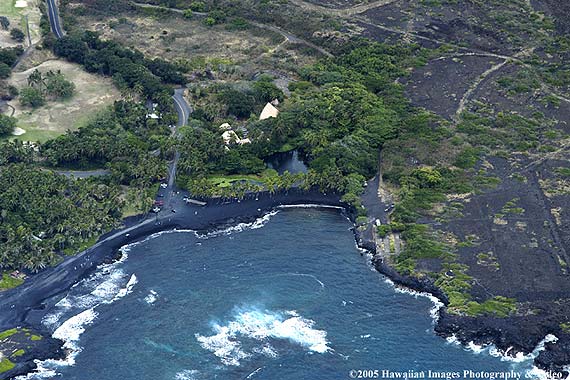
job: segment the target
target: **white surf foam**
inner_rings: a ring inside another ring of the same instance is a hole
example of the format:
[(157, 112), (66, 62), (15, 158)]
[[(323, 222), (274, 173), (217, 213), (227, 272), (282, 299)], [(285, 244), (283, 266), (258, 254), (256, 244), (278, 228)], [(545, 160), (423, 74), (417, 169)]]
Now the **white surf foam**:
[(397, 285), (392, 281), (386, 277), (385, 282), (393, 287), (396, 292), (410, 295), (416, 298), (423, 297), (427, 298), (435, 305), (431, 308), (429, 313), (433, 323), (436, 323), (439, 317), (439, 310), (445, 305), (438, 298), (429, 293), (415, 291), (407, 288), (402, 287)]
[[(540, 353), (540, 352), (545, 350), (545, 344), (549, 342), (555, 342), (559, 339), (551, 334), (547, 334), (544, 339), (540, 341), (532, 352), (527, 354), (519, 352), (513, 356), (509, 355), (510, 348), (504, 351), (500, 350), (494, 345), (478, 345), (473, 342), (470, 342), (464, 347), (454, 334), (446, 339), (448, 343), (463, 347), (468, 350), (476, 354), (486, 353), (503, 361), (511, 363), (511, 368), (516, 371), (523, 374), (523, 378), (538, 380), (550, 380), (554, 378), (561, 379), (558, 375), (554, 377), (549, 373), (532, 365), (533, 361)], [(566, 379), (570, 379), (569, 375)]]
[(135, 274), (132, 274), (129, 280), (125, 286), (125, 287), (121, 288), (117, 293), (112, 299), (111, 301), (107, 301), (107, 303), (113, 302), (118, 300), (122, 298), (131, 293), (134, 287), (138, 282), (138, 280)]
[(195, 370), (184, 370), (180, 372), (178, 372), (175, 376), (175, 380), (196, 380), (198, 379), (199, 371)]
[(547, 334), (545, 338), (540, 341), (533, 351), (526, 355), (521, 352), (519, 352), (513, 356), (509, 355), (510, 348), (505, 351), (501, 351), (494, 346), (493, 345), (489, 346), (489, 353), (491, 356), (498, 357), (503, 361), (518, 363), (529, 361), (533, 361), (540, 353), (540, 352), (545, 350), (545, 344), (550, 342), (554, 343), (559, 339), (551, 334)]
[(278, 214), (279, 210), (275, 210), (268, 213), (252, 222), (246, 223), (240, 223), (234, 226), (231, 226), (226, 228), (213, 231), (206, 234), (195, 234), (199, 238), (206, 238), (219, 236), (224, 235), (229, 235), (233, 233), (240, 232), (250, 229), (257, 229), (261, 228), (267, 224), (272, 217)]
[(213, 328), (216, 334), (208, 337), (196, 334), (196, 338), (203, 348), (211, 352), (221, 360), (223, 364), (233, 366), (239, 366), (242, 359), (249, 357), (249, 355), (241, 349), (241, 343), (235, 339), (235, 333), (230, 331), (229, 327), (225, 326), (214, 325)]
[[(249, 357), (254, 353), (260, 353), (271, 358), (279, 355), (272, 346), (267, 344), (267, 339), (277, 339), (286, 340), (303, 347), (313, 352), (324, 353), (331, 350), (326, 339), (326, 331), (313, 329), (315, 322), (300, 316), (294, 311), (289, 311), (281, 313), (264, 310), (251, 309), (236, 312), (234, 318), (225, 325), (213, 324), (214, 335), (210, 336), (196, 335), (197, 339), (204, 349), (211, 351), (226, 365), (239, 366), (241, 360)], [(244, 337), (265, 343), (261, 346), (255, 347), (251, 353), (244, 351), (242, 341)]]
[(93, 323), (97, 316), (97, 314), (92, 307), (70, 318), (57, 328), (52, 335), (52, 337), (64, 341), (64, 347), (68, 352), (68, 356), (63, 360), (55, 360), (49, 361), (49, 364), (60, 366), (64, 365), (69, 366), (74, 365), (76, 356), (83, 350), (78, 344), (80, 337), (85, 331), (85, 327)]
[(155, 291), (151, 289), (149, 293), (144, 299), (145, 302), (150, 305), (156, 302), (158, 298), (158, 293)]
[(277, 207), (281, 209), (294, 208), (317, 208), (336, 209), (343, 210), (344, 208), (340, 206), (327, 205), (319, 204), (300, 204), (296, 205), (282, 205)]
[[(81, 289), (78, 296), (72, 291), (65, 297), (55, 304), (53, 312), (47, 315), (43, 318), (42, 322), (47, 328), (55, 329), (63, 316), (81, 310), (92, 308), (102, 303), (110, 303), (115, 301), (117, 296), (128, 293), (129, 289), (122, 290), (122, 285), (126, 282), (127, 275), (121, 268), (117, 268), (123, 261), (119, 261), (112, 264), (106, 264), (100, 265), (94, 274), (74, 285), (72, 289), (74, 290), (79, 286)], [(122, 260), (126, 259), (126, 255), (124, 255)], [(135, 284), (130, 284), (131, 288)]]
[[(73, 286), (67, 296), (58, 301), (54, 306), (54, 311), (43, 318), (42, 323), (53, 331), (52, 337), (60, 339), (64, 342), (64, 347), (68, 353), (67, 357), (62, 360), (54, 360), (36, 361), (37, 367), (36, 371), (17, 379), (47, 379), (58, 375), (57, 369), (64, 366), (71, 366), (75, 364), (75, 358), (83, 350), (79, 343), (80, 337), (85, 331), (86, 327), (94, 322), (97, 316), (96, 308), (102, 304), (110, 304), (124, 297), (132, 291), (137, 282), (136, 274), (129, 277), (120, 266), (128, 257), (130, 245), (121, 248), (122, 256), (120, 260), (110, 264), (102, 264), (97, 267), (97, 271), (92, 275), (80, 281)], [(62, 323), (61, 317), (73, 315)]]

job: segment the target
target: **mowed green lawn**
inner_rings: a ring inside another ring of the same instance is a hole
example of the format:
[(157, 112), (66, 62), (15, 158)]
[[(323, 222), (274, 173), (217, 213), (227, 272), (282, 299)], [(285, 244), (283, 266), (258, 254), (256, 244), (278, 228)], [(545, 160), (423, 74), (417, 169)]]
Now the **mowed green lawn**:
[(19, 15), (20, 14), (20, 10), (14, 6), (16, 1), (17, 0), (0, 0), (0, 15), (2, 16), (15, 17)]

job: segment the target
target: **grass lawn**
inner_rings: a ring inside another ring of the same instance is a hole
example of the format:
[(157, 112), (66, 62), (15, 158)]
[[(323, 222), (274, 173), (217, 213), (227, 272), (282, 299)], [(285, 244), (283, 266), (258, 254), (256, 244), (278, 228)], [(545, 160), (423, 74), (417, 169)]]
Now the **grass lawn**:
[(46, 141), (57, 137), (62, 134), (61, 132), (49, 130), (44, 130), (32, 124), (18, 123), (18, 126), (27, 132), (19, 136), (10, 136), (9, 140), (20, 139), (18, 140), (28, 141), (41, 142), (42, 143)]
[(270, 169), (266, 169), (259, 175), (253, 175), (255, 174), (247, 175), (214, 175), (209, 177), (208, 180), (215, 185), (220, 188), (230, 187), (234, 182), (243, 181), (251, 181), (259, 183), (265, 183), (265, 181), (268, 177), (272, 177), (277, 175), (277, 171)]
[(95, 236), (80, 244), (79, 247), (75, 248), (65, 248), (63, 251), (65, 255), (71, 256), (81, 252), (92, 246), (96, 243), (99, 238), (98, 236)]
[(2, 332), (0, 332), (0, 340), (2, 340), (11, 336), (17, 333), (18, 331), (17, 327), (12, 329), (6, 330)]
[(18, 286), (22, 284), (24, 281), (20, 279), (16, 279), (12, 277), (8, 274), (3, 272), (2, 277), (2, 278), (0, 282), (0, 290), (4, 290), (13, 288)]
[(124, 218), (136, 215), (140, 213), (135, 206), (135, 205), (128, 203), (124, 208), (123, 206), (122, 214), (122, 218)]
[(11, 356), (16, 357), (17, 357), (21, 356), (25, 354), (25, 350), (24, 349), (20, 349), (18, 350)]
[(20, 13), (20, 9), (14, 7), (16, 0), (1, 0), (0, 3), (0, 15), (5, 16), (13, 17), (17, 17)]
[(11, 370), (16, 365), (9, 360), (10, 359), (4, 358), (0, 361), (0, 373), (2, 373)]
[(68, 130), (75, 130), (86, 125), (105, 109), (120, 97), (119, 91), (115, 88), (110, 79), (85, 72), (79, 65), (60, 60), (48, 60), (23, 72), (13, 73), (9, 83), (20, 89), (27, 85), (27, 78), (36, 68), (44, 73), (50, 70), (60, 70), (68, 80), (72, 81), (76, 86), (74, 95), (69, 99), (62, 101), (50, 101), (45, 105), (36, 109), (21, 106), (17, 98), (9, 103), (17, 110), (14, 115), (18, 120), (18, 126), (27, 132), (15, 138), (22, 140), (43, 142), (56, 137), (64, 133)]

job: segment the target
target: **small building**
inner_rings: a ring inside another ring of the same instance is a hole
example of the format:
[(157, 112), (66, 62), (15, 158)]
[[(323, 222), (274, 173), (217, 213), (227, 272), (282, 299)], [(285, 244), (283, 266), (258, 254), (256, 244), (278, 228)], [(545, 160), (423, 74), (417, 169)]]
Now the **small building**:
[(227, 131), (223, 132), (222, 137), (224, 141), (225, 144), (228, 145), (233, 142), (237, 142), (239, 139), (239, 138), (236, 133), (232, 130), (225, 130)]
[(279, 111), (273, 104), (269, 103), (267, 103), (265, 107), (263, 109), (260, 115), (259, 120), (264, 120), (273, 117), (277, 117), (279, 113)]
[(241, 139), (239, 137), (236, 132), (231, 129), (228, 130), (225, 130), (222, 134), (223, 141), (226, 146), (231, 144), (232, 143), (236, 143), (240, 145), (248, 144), (252, 142), (249, 138)]
[(218, 128), (221, 130), (226, 131), (232, 130), (231, 129), (231, 125), (230, 124), (226, 122), (226, 123), (221, 124)]

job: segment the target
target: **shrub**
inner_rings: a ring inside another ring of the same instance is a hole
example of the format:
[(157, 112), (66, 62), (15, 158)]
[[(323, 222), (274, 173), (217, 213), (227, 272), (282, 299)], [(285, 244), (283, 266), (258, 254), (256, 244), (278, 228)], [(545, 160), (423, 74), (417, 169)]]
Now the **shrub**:
[(11, 67), (6, 64), (2, 62), (0, 62), (0, 79), (4, 79), (8, 78), (11, 74)]
[(205, 12), (206, 10), (206, 6), (204, 2), (200, 1), (193, 1), (190, 5), (190, 10), (194, 11), (195, 12)]
[(17, 28), (13, 28), (10, 32), (10, 35), (12, 39), (18, 42), (23, 42), (25, 37), (25, 34), (21, 30)]
[(0, 136), (4, 135), (8, 135), (12, 133), (16, 126), (17, 119), (6, 115), (0, 114)]
[(20, 92), (20, 103), (25, 106), (29, 106), (35, 108), (45, 105), (45, 98), (43, 94), (39, 89), (31, 87), (24, 87)]

